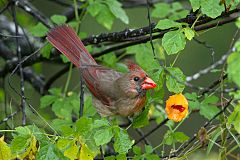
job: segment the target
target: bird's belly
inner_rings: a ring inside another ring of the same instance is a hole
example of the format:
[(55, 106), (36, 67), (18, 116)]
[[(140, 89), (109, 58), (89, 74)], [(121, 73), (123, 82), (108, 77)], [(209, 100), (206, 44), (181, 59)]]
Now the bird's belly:
[(117, 114), (123, 116), (130, 116), (137, 113), (141, 111), (144, 106), (146, 101), (146, 97), (144, 95), (144, 97), (132, 99), (127, 99), (119, 100), (116, 104)]
[(130, 116), (141, 111), (142, 107), (143, 108), (146, 101), (146, 97), (144, 96), (140, 98), (130, 98), (120, 99), (116, 101), (115, 101), (109, 105), (104, 105), (106, 104), (101, 103), (101, 101), (94, 97), (93, 98), (93, 103), (96, 108), (98, 113), (103, 117), (115, 115), (125, 116), (124, 117)]

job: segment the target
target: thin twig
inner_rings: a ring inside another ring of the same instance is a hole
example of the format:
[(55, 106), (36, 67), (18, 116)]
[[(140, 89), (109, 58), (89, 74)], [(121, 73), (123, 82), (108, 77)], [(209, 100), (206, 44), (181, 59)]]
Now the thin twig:
[[(22, 117), (22, 125), (25, 126), (26, 124), (26, 105), (24, 91), (25, 90), (24, 85), (24, 78), (22, 64), (19, 64), (20, 81), (20, 87), (21, 101)], [(18, 34), (18, 24), (16, 18), (16, 12), (14, 2), (11, 7), (12, 11), (12, 14), (15, 25), (15, 32), (16, 38), (15, 36), (16, 42), (16, 53), (18, 57), (18, 60), (21, 61), (21, 57), (22, 58), (20, 49), (21, 49), (19, 45)]]

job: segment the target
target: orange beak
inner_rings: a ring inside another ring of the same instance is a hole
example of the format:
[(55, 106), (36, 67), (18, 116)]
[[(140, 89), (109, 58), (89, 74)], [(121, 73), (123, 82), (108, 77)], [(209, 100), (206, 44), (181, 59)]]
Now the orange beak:
[(157, 85), (153, 80), (148, 77), (143, 81), (143, 84), (141, 85), (142, 89), (147, 89), (145, 90), (155, 88)]

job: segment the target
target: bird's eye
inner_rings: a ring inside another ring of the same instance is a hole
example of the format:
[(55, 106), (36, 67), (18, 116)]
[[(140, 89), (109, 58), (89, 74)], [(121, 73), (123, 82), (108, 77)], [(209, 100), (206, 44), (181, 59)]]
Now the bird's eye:
[(141, 78), (138, 77), (134, 77), (134, 81), (137, 81)]

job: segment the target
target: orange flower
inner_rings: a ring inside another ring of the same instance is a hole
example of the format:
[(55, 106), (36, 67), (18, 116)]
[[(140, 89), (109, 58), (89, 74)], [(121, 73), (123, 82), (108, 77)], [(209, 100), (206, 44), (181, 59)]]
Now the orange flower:
[(167, 114), (168, 118), (176, 122), (178, 122), (185, 118), (187, 116), (188, 112), (188, 102), (186, 98), (180, 93), (181, 94), (177, 94), (170, 96), (166, 102), (166, 106), (165, 110)]

